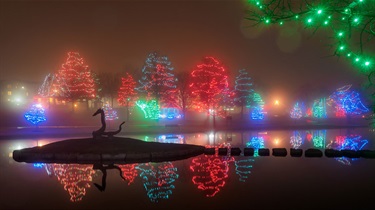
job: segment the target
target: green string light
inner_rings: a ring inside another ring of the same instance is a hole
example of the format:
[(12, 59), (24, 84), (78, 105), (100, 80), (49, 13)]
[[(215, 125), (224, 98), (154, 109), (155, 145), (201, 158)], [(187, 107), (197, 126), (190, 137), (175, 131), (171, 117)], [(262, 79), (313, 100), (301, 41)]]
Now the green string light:
[[(328, 32), (329, 36), (335, 39), (333, 46), (334, 55), (346, 58), (355, 67), (362, 73), (369, 75), (375, 71), (375, 53), (373, 48), (375, 40), (374, 28), (375, 24), (374, 14), (375, 8), (375, 0), (369, 1), (360, 0), (342, 1), (322, 1), (318, 0), (304, 1), (294, 1), (292, 5), (289, 1), (267, 0), (268, 1), (254, 0), (247, 0), (248, 4), (252, 4), (256, 7), (251, 7), (247, 12), (248, 20), (267, 25), (272, 24), (276, 24), (280, 26), (284, 26), (289, 22), (295, 22), (300, 23), (310, 29), (315, 32), (322, 28)], [(370, 79), (367, 83), (369, 88), (375, 89), (375, 84)], [(375, 92), (372, 99), (375, 105)]]

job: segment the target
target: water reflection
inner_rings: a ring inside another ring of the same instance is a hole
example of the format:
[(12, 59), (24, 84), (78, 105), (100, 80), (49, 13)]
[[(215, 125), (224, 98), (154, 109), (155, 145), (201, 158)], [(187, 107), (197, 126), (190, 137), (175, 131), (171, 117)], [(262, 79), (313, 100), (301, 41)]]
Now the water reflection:
[(106, 165), (102, 164), (94, 164), (93, 167), (94, 170), (100, 170), (102, 174), (102, 181), (101, 185), (94, 183), (94, 184), (97, 188), (99, 190), (102, 192), (105, 191), (106, 187), (107, 170), (110, 169), (117, 169), (119, 171), (120, 177), (124, 180), (126, 179), (122, 176), (122, 172), (120, 167), (113, 164)]
[[(113, 178), (104, 174), (109, 169), (118, 170), (122, 179), (119, 179), (116, 171), (116, 178), (126, 185), (139, 188), (142, 196), (147, 197), (151, 204), (170, 199), (185, 192), (176, 193), (187, 188), (180, 189), (176, 183), (186, 183), (203, 193), (198, 196), (207, 197), (214, 197), (218, 195), (228, 195), (228, 185), (235, 186), (237, 182), (253, 187), (256, 183), (248, 181), (261, 172), (254, 165), (261, 162), (256, 149), (261, 148), (273, 148), (277, 147), (294, 148), (313, 148), (342, 150), (347, 149), (353, 150), (370, 149), (375, 149), (371, 134), (358, 130), (295, 130), (252, 132), (228, 132), (154, 135), (131, 136), (134, 138), (170, 143), (205, 145), (216, 149), (215, 155), (202, 155), (186, 160), (171, 162), (113, 165), (96, 166), (92, 165), (68, 164), (32, 164), (40, 171), (59, 182), (67, 193), (71, 202), (82, 201), (93, 185), (104, 192), (106, 187), (106, 179)], [(21, 149), (22, 146), (27, 147), (40, 146), (41, 142), (53, 142), (53, 139), (40, 141), (27, 140), (21, 141), (4, 141), (0, 142), (3, 154), (10, 154), (15, 149)], [(256, 148), (254, 157), (234, 156), (218, 156), (217, 148), (230, 148), (232, 147), (249, 147)], [(355, 165), (351, 167), (343, 167), (348, 170), (362, 164), (352, 164), (364, 160), (360, 158), (356, 159), (343, 157), (331, 162), (335, 164)], [(3, 155), (9, 163), (16, 165), (11, 156)], [(334, 159), (321, 158), (322, 165)], [(94, 182), (95, 178), (101, 179), (102, 183), (96, 186)], [(289, 159), (291, 165), (296, 163), (295, 159)], [(20, 168), (25, 166), (17, 163)], [(266, 160), (272, 162), (272, 157)], [(94, 186), (91, 192), (97, 190)], [(143, 185), (133, 186), (140, 183)], [(303, 157), (297, 160), (302, 161)], [(373, 160), (369, 160), (370, 165)], [(316, 173), (312, 169), (311, 173)]]
[(313, 131), (312, 139), (314, 147), (317, 148), (323, 148), (323, 149), (325, 148), (326, 136), (326, 130), (316, 130), (318, 131)]
[(162, 135), (158, 136), (158, 142), (165, 143), (176, 143), (183, 144), (187, 143), (185, 141), (184, 135), (176, 135), (172, 134), (168, 134), (166, 135)]
[[(327, 148), (331, 149), (342, 150), (348, 149), (349, 150), (360, 150), (364, 148), (368, 143), (368, 140), (362, 139), (362, 136), (356, 134), (352, 134), (348, 136), (336, 136), (335, 141), (331, 140), (329, 144), (327, 144)], [(342, 163), (342, 164), (350, 166), (353, 160), (354, 161), (358, 159), (359, 158), (338, 157), (340, 158), (335, 158), (338, 162)]]
[(246, 147), (250, 147), (254, 148), (254, 157), (258, 157), (259, 156), (258, 151), (259, 149), (264, 148), (265, 148), (265, 141), (263, 136), (255, 136), (251, 137), (250, 141), (246, 143)]
[(175, 189), (175, 185), (173, 184), (179, 176), (177, 172), (177, 168), (170, 162), (165, 162), (157, 164), (151, 163), (145, 163), (137, 165), (135, 168), (140, 171), (139, 175), (141, 178), (147, 195), (151, 202), (157, 202), (161, 199), (168, 199), (172, 194), (172, 190)]
[(137, 173), (136, 166), (139, 164), (127, 164), (125, 165), (119, 165), (120, 168), (122, 173), (122, 177), (124, 178), (124, 181), (126, 181), (128, 185), (131, 185), (134, 181), (137, 176), (138, 176), (138, 171)]
[(235, 161), (235, 170), (237, 175), (239, 175), (239, 181), (244, 182), (245, 182), (249, 179), (254, 162), (255, 161), (253, 157), (245, 159)]
[[(192, 159), (190, 167), (193, 176), (191, 181), (196, 185), (198, 189), (203, 191), (204, 195), (207, 197), (212, 197), (216, 195), (224, 186), (228, 177), (229, 163), (234, 161), (234, 157), (224, 156), (218, 156), (217, 149), (224, 146), (218, 146), (214, 148), (216, 149), (215, 155), (202, 155), (198, 157)], [(228, 144), (227, 148), (231, 147)]]
[(93, 169), (92, 165), (68, 164), (45, 164), (45, 166), (47, 173), (50, 177), (55, 176), (60, 183), (69, 194), (70, 196), (70, 201), (74, 202), (81, 201), (86, 194), (87, 189), (91, 187), (91, 183), (95, 172)]

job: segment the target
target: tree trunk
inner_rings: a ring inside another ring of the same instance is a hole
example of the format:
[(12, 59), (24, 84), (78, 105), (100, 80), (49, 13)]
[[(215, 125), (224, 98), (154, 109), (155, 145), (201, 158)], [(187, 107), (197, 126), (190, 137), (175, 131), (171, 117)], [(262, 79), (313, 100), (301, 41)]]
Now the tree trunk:
[(216, 115), (214, 111), (213, 113), (213, 127), (215, 130), (216, 122)]
[(129, 120), (129, 102), (127, 99), (126, 110), (126, 117), (128, 123)]

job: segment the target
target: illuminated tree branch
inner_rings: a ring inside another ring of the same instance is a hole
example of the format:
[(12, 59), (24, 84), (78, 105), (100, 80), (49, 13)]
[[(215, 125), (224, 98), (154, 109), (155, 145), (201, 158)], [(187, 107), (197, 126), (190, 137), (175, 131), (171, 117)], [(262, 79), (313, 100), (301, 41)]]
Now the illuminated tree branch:
[(363, 72), (367, 74), (375, 70), (374, 65), (374, 56), (373, 51), (375, 32), (375, 2), (372, 0), (333, 0), (329, 1), (309, 0), (271, 0), (267, 1), (255, 0), (248, 0), (249, 8), (247, 11), (246, 19), (254, 22), (253, 26), (260, 24), (277, 24), (282, 26), (287, 22), (299, 22), (303, 24), (306, 29), (311, 28), (314, 34), (319, 29), (323, 29), (329, 31), (336, 40), (334, 45), (336, 49), (334, 55), (339, 56), (343, 56), (350, 60)]

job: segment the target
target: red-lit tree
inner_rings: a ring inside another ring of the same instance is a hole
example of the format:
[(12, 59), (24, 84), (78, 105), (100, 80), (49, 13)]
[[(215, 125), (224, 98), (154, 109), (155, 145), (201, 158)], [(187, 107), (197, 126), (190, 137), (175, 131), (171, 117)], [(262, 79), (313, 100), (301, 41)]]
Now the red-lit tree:
[(145, 62), (145, 64), (142, 70), (142, 78), (143, 79), (139, 80), (140, 86), (136, 88), (139, 92), (144, 93), (147, 99), (154, 99), (158, 101), (161, 107), (174, 107), (178, 106), (176, 94), (176, 84), (177, 80), (172, 72), (174, 68), (172, 67), (170, 62), (167, 56), (162, 56), (157, 53), (158, 52), (154, 52), (149, 54)]
[(58, 98), (72, 101), (73, 106), (76, 100), (86, 100), (92, 99), (96, 97), (96, 91), (95, 82), (93, 78), (92, 74), (88, 66), (84, 64), (83, 57), (82, 59), (78, 52), (69, 52), (68, 57), (66, 61), (62, 66), (60, 70), (55, 74), (55, 80), (53, 86), (53, 90), (55, 97), (59, 97)]
[(127, 116), (127, 122), (129, 119), (129, 107), (134, 107), (136, 101), (138, 98), (136, 90), (135, 92), (136, 83), (132, 76), (128, 73), (126, 73), (126, 76), (121, 78), (121, 85), (118, 91), (118, 101), (121, 106), (126, 106)]
[(217, 113), (224, 94), (228, 89), (228, 76), (226, 71), (224, 67), (218, 60), (213, 57), (204, 57), (201, 64), (198, 64), (192, 72), (190, 76), (191, 82), (189, 86), (191, 91), (191, 95), (194, 99), (195, 107), (198, 107), (203, 110), (207, 110), (208, 112), (213, 114), (214, 118), (214, 125), (215, 123), (215, 113)]

